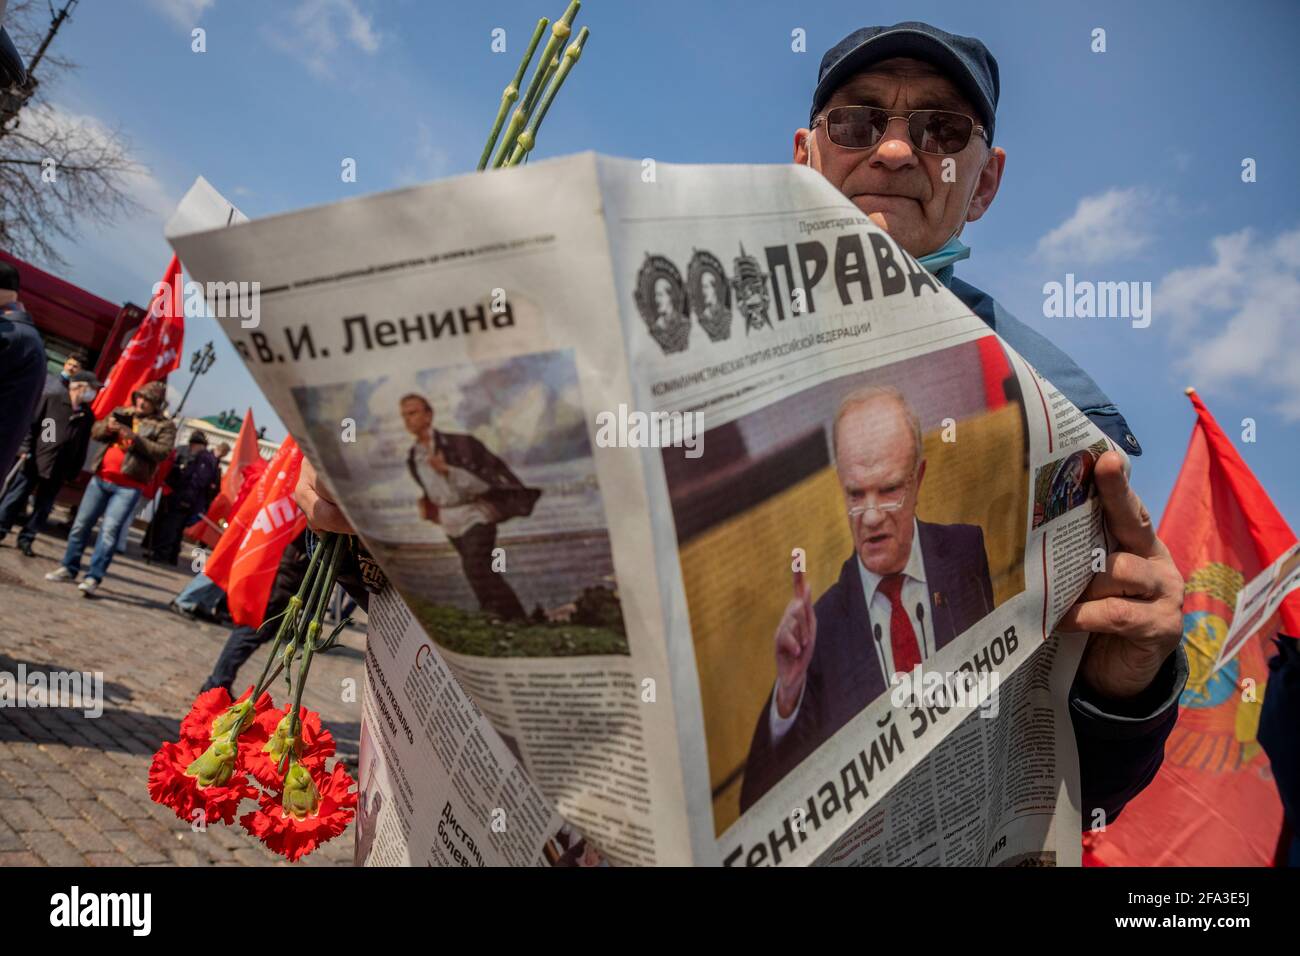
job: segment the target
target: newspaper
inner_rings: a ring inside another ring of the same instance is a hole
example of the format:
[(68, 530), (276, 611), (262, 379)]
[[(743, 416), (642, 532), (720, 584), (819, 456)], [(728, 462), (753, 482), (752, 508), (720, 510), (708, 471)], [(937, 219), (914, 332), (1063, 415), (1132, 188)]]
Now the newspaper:
[(577, 155), (248, 222), (195, 211), (223, 206), (199, 183), (168, 232), (190, 276), (212, 289), (257, 289), (256, 319), (222, 322), (258, 382), (390, 580), (370, 619), (357, 859), (374, 863), (537, 864), (1078, 864), (1080, 851), (1078, 763), (1066, 701), (1083, 643), (1050, 639), (1057, 621), (1104, 563), (1106, 536), (1091, 479), (1096, 457), (1115, 446), (1070, 402), (815, 171), (795, 166), (686, 166)]

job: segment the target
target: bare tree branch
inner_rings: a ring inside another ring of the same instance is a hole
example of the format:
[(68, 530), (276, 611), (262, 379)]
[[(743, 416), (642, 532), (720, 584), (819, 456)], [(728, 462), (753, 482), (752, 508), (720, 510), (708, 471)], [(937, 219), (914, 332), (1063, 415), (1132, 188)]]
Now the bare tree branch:
[[(52, 47), (39, 64), (35, 94), (0, 131), (0, 247), (26, 258), (35, 258), (53, 265), (67, 264), (55, 247), (61, 242), (76, 240), (86, 225), (105, 225), (140, 209), (128, 190), (132, 178), (146, 173), (131, 157), (128, 143), (118, 130), (108, 128), (89, 117), (76, 116), (51, 104), (46, 97), (52, 80), (75, 66), (69, 61), (54, 55)], [(9, 5), (5, 27), (27, 63), (49, 29), (49, 6), (44, 0), (17, 0)]]

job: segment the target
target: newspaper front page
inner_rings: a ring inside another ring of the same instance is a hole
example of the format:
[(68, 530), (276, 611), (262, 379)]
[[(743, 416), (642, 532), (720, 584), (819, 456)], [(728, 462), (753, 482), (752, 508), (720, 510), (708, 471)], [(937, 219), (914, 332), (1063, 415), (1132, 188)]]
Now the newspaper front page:
[(1050, 640), (1054, 626), (1104, 560), (1105, 534), (1090, 475), (1097, 456), (1114, 446), (1070, 402), (816, 172), (794, 166), (671, 166), (582, 154), (233, 225), (194, 213), (199, 197), (188, 197), (168, 233), (189, 274), (211, 288), (257, 282), (258, 319), (221, 323), (393, 585), (370, 618), (358, 860), (379, 863), (838, 864), (1078, 864), (1078, 762), (1065, 700), (1083, 642)]

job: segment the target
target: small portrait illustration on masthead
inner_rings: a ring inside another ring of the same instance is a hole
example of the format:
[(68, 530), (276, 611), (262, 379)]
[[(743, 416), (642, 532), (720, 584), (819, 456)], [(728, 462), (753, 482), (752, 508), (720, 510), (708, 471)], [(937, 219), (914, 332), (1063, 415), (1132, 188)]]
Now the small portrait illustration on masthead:
[(690, 320), (687, 310), (685, 289), (678, 269), (667, 257), (648, 254), (638, 274), (635, 295), (637, 308), (651, 335), (666, 354), (683, 351), (687, 346), (690, 330)]
[(770, 316), (770, 299), (767, 288), (768, 275), (762, 271), (757, 259), (746, 254), (741, 243), (740, 253), (734, 260), (734, 277), (731, 283), (740, 313), (745, 317), (747, 334), (763, 327), (773, 328)]
[(718, 342), (729, 338), (732, 322), (731, 291), (721, 261), (709, 251), (695, 250), (688, 267), (687, 290), (691, 313), (712, 342)]

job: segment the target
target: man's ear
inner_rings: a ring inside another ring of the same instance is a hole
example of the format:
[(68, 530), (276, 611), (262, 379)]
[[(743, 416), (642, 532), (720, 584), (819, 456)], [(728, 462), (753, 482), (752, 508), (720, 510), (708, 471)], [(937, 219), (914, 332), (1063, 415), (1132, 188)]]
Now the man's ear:
[(1000, 147), (993, 147), (979, 174), (976, 187), (967, 209), (966, 222), (973, 222), (981, 218), (991, 205), (998, 191), (1006, 163), (1006, 152)]
[(800, 165), (811, 165), (810, 148), (811, 132), (806, 127), (795, 130), (793, 148), (793, 162)]

